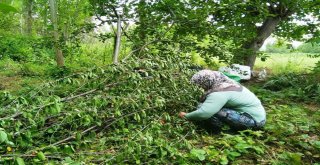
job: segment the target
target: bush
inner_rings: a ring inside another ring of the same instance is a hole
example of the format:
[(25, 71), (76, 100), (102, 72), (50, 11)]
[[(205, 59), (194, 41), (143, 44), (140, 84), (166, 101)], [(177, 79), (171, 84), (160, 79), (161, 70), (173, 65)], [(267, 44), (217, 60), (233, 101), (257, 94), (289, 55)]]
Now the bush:
[(6, 13), (0, 12), (0, 29), (6, 32), (14, 32), (12, 33), (19, 32), (21, 30), (20, 25), (20, 21), (19, 16), (16, 16), (19, 14), (11, 13)]
[(21, 68), (21, 64), (17, 62), (16, 62), (9, 58), (5, 58), (5, 59), (0, 60), (0, 66), (1, 74), (3, 74), (7, 76), (12, 76), (20, 72)]
[(61, 67), (61, 68), (56, 66), (49, 69), (49, 75), (54, 78), (60, 78), (64, 76), (66, 76), (72, 73), (72, 69), (68, 67)]
[(46, 61), (47, 63), (48, 59), (53, 59), (52, 56), (53, 51), (52, 50), (52, 44), (48, 38), (37, 38), (33, 37), (19, 36), (8, 34), (0, 33), (0, 59), (7, 58), (9, 58), (15, 61), (21, 62), (32, 61), (40, 62), (41, 63), (45, 61)]
[(320, 84), (318, 76), (319, 75), (314, 73), (312, 74), (305, 74), (291, 73), (287, 73), (285, 74), (279, 75), (272, 77), (269, 81), (265, 83), (263, 87), (266, 89), (273, 91), (281, 91), (285, 92), (288, 98), (297, 99), (297, 100), (306, 101), (313, 101), (315, 102), (320, 101)]
[(22, 64), (21, 69), (19, 73), (20, 74), (23, 76), (44, 76), (46, 73), (46, 67), (48, 66), (44, 65), (40, 65), (29, 62), (27, 63)]
[(290, 49), (285, 45), (283, 44), (267, 44), (266, 48), (266, 52), (269, 53), (288, 53), (292, 50)]

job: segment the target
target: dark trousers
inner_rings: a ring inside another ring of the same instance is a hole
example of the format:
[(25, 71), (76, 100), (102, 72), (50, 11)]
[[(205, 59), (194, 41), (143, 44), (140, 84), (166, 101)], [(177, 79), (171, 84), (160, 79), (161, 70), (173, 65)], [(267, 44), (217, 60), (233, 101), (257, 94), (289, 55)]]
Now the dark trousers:
[(223, 126), (225, 124), (229, 125), (231, 129), (239, 131), (240, 130), (250, 129), (254, 129), (254, 130), (262, 128), (265, 124), (265, 120), (258, 122), (255, 121), (252, 116), (247, 113), (240, 113), (234, 110), (226, 108), (223, 108), (217, 113), (208, 119), (200, 122), (200, 126), (211, 132), (219, 132)]

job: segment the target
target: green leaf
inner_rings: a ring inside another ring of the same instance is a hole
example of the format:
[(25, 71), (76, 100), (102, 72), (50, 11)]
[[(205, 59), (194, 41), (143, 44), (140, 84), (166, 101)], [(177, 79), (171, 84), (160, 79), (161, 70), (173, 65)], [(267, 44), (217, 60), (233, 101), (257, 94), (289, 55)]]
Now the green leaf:
[(6, 132), (2, 131), (0, 131), (0, 143), (7, 142), (8, 140), (8, 138)]
[(229, 156), (232, 158), (234, 158), (242, 155), (238, 152), (236, 152), (232, 151), (234, 152), (229, 152), (228, 155)]
[(303, 154), (299, 153), (290, 153), (289, 156), (292, 162), (292, 163), (297, 164), (302, 164), (301, 157)]
[(4, 13), (8, 13), (11, 12), (17, 13), (18, 11), (13, 7), (9, 5), (2, 3), (0, 3), (0, 11)]
[(72, 163), (73, 161), (70, 157), (66, 157), (64, 161), (67, 163)]
[(206, 151), (208, 152), (207, 153), (209, 157), (209, 160), (213, 160), (214, 159), (219, 155), (219, 151), (218, 151), (214, 149), (210, 149)]
[(240, 143), (236, 145), (235, 144), (235, 148), (239, 150), (241, 152), (245, 152), (247, 149), (252, 147), (252, 146), (245, 143)]
[(320, 149), (320, 141), (315, 141), (311, 143), (313, 146), (319, 149)]
[(79, 141), (80, 141), (82, 136), (80, 132), (77, 132), (76, 135), (76, 140)]
[(73, 154), (74, 152), (74, 150), (72, 146), (66, 145), (65, 144), (63, 151), (63, 153), (68, 154)]
[(19, 157), (15, 159), (15, 165), (25, 165), (24, 160), (21, 158)]
[(199, 159), (201, 161), (205, 160), (206, 151), (201, 149), (192, 149), (190, 153), (192, 157)]
[(7, 141), (6, 144), (10, 146), (15, 146), (15, 144), (13, 142), (9, 141)]
[(229, 161), (228, 160), (226, 156), (224, 155), (223, 155), (220, 160), (220, 164), (225, 165), (227, 165)]
[(264, 153), (264, 151), (261, 147), (255, 146), (252, 148), (257, 152), (255, 153), (262, 154)]
[(41, 160), (43, 161), (47, 159), (46, 158), (43, 152), (41, 152), (41, 151), (37, 153), (37, 157)]

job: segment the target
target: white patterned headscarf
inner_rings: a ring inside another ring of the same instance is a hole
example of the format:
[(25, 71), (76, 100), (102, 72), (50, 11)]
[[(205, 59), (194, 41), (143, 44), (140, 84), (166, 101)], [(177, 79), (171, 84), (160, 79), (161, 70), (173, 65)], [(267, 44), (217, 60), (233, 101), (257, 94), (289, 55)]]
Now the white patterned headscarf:
[(192, 76), (191, 81), (191, 82), (196, 84), (203, 88), (206, 92), (209, 92), (224, 91), (230, 88), (230, 87), (237, 88), (242, 88), (238, 83), (224, 75), (221, 72), (209, 70), (201, 70)]

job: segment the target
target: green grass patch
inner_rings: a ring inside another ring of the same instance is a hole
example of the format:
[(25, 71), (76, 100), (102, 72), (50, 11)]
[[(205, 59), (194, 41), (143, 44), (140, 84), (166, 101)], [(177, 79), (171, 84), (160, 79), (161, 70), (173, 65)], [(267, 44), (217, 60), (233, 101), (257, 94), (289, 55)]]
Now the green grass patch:
[(320, 58), (313, 58), (308, 56), (311, 54), (301, 53), (288, 53), (282, 54), (274, 53), (270, 53), (266, 55), (270, 57), (265, 60), (267, 61), (260, 61), (262, 60), (258, 57), (255, 66), (256, 69), (266, 68), (269, 72), (271, 74), (275, 74), (273, 75), (289, 72), (302, 73), (306, 73), (310, 72), (310, 71), (320, 59)]

